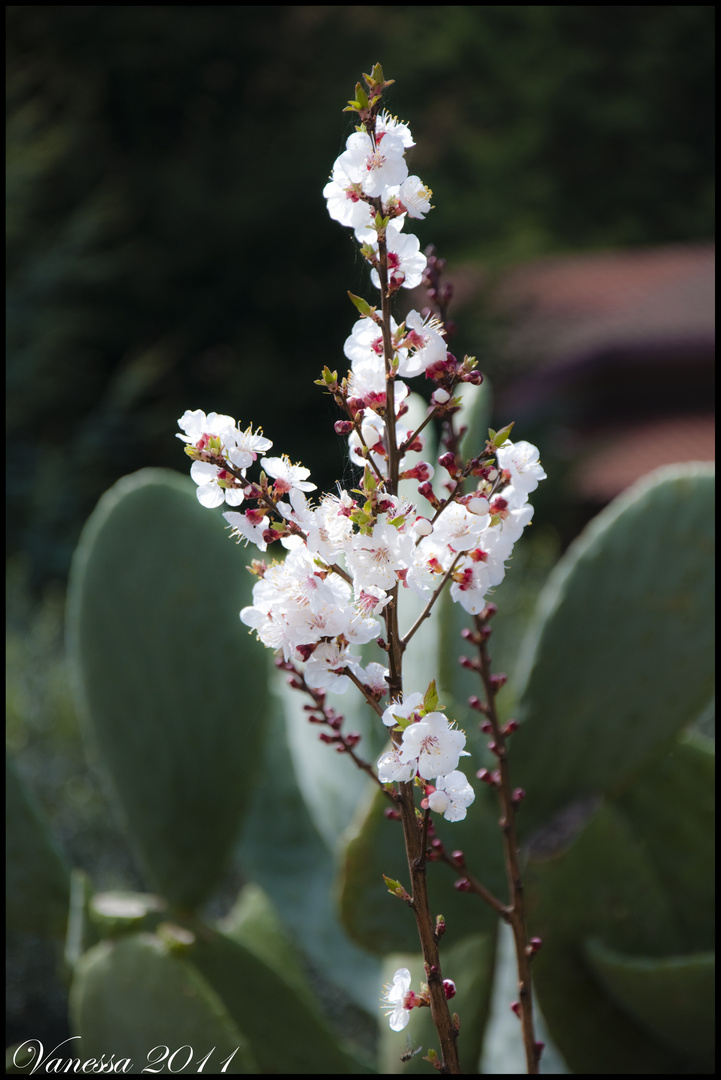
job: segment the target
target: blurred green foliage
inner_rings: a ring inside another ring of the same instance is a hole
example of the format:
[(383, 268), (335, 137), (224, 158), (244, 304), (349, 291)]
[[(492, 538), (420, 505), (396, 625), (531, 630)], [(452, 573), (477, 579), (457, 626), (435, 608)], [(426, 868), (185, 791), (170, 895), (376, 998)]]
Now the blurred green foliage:
[[(13, 5), (8, 10), (8, 349), (10, 547), (29, 553), (33, 584), (64, 576), (81, 526), (100, 494), (119, 476), (148, 464), (186, 469), (172, 434), (185, 407), (222, 410), (262, 424), (279, 449), (310, 466), (321, 490), (343, 474), (343, 447), (328, 455), (327, 436), (333, 412), (311, 381), (323, 364), (338, 365), (352, 316), (343, 290), (365, 291), (368, 277), (351, 240), (326, 216), (321, 189), (350, 127), (341, 110), (361, 72), (379, 59), (396, 83), (388, 104), (411, 123), (418, 146), (411, 165), (435, 191), (436, 211), (417, 231), (447, 256), (498, 265), (555, 251), (709, 238), (712, 231), (712, 120), (713, 8), (705, 6), (445, 6), (40, 7)], [(460, 345), (478, 354), (478, 341)]]

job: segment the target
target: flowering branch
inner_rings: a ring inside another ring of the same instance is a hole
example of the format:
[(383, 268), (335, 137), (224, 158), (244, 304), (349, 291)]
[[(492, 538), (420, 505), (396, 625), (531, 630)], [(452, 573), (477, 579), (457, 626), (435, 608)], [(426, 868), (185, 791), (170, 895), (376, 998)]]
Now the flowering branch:
[[(349, 293), (360, 316), (343, 348), (351, 366), (346, 379), (325, 367), (318, 381), (348, 417), (335, 423), (335, 431), (348, 437), (350, 461), (362, 471), (356, 488), (310, 502), (309, 471), (286, 457), (261, 457), (259, 481), (249, 480), (246, 473), (273, 444), (258, 431), (240, 429), (231, 416), (188, 410), (178, 421), (200, 503), (207, 508), (230, 506), (224, 515), (235, 537), (264, 551), (278, 540), (285, 550), (284, 560), (253, 560), (253, 603), (242, 609), (240, 618), (277, 657), (278, 666), (289, 673), (291, 686), (309, 696), (308, 721), (329, 727), (319, 737), (367, 773), (395, 805), (388, 812), (401, 820), (412, 892), (391, 879), (392, 892), (413, 908), (428, 982), (418, 991), (410, 990), (410, 975), (402, 968), (385, 996), (393, 1030), (402, 1030), (413, 1007), (430, 1007), (441, 1055), (431, 1048), (426, 1058), (444, 1073), (461, 1073), (457, 1044), (459, 1024), (447, 1006), (456, 986), (442, 974), (438, 945), (442, 930), (429, 908), (426, 865), (441, 856), (433, 832), (433, 814), (460, 822), (476, 794), (458, 765), (467, 739), (442, 710), (433, 680), (424, 691), (403, 689), (403, 654), (447, 585), (451, 599), (475, 617), (484, 610), (486, 592), (501, 581), (514, 544), (533, 515), (527, 496), (544, 476), (535, 447), (509, 441), (511, 426), (493, 433), (479, 456), (462, 462), (452, 420), (461, 402), (451, 394), (459, 382), (481, 383), (474, 357), (458, 362), (446, 348), (446, 326), (413, 310), (399, 326), (393, 319), (390, 302), (399, 289), (418, 286), (429, 263), (405, 223), (430, 211), (430, 190), (409, 173), (404, 154), (414, 143), (407, 125), (379, 109), (388, 82), (377, 64), (348, 106), (361, 120), (335, 164), (325, 191), (330, 216), (353, 229), (380, 295), (380, 308)], [(391, 745), (374, 767), (357, 755), (358, 734), (342, 732), (343, 717), (326, 703), (326, 693), (343, 693), (354, 686), (388, 730)], [(437, 463), (449, 473), (448, 496), (440, 499), (432, 489), (433, 465), (424, 461), (404, 468), (406, 454), (423, 451), (425, 429), (433, 419), (444, 419), (446, 451)], [(505, 821), (514, 900), (507, 908), (471, 877), (464, 887), (479, 894), (526, 939), (511, 813)], [(406, 426), (408, 379), (422, 375), (436, 384), (427, 416), (414, 431)], [(424, 599), (425, 608), (403, 638), (399, 630), (399, 604), (406, 587)], [(399, 481), (419, 480), (418, 492), (434, 508), (432, 519), (420, 514), (414, 501), (399, 493)], [(363, 663), (354, 648), (376, 641), (386, 663)], [(443, 308), (451, 294), (436, 283), (441, 261), (431, 264), (436, 295)], [(525, 1037), (531, 1018), (526, 976), (521, 1000)], [(483, 673), (485, 659), (465, 662)], [(476, 489), (464, 495), (464, 483), (473, 477)], [(497, 736), (494, 743), (503, 755), (506, 744)], [(417, 808), (416, 787), (426, 790)]]

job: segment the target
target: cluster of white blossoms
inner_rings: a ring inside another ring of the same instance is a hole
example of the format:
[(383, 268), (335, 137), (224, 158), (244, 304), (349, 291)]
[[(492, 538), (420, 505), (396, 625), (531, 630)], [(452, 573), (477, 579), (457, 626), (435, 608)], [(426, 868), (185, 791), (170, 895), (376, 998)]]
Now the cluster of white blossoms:
[[(461, 402), (452, 395), (459, 383), (481, 381), (472, 358), (459, 362), (447, 350), (442, 322), (412, 310), (400, 325), (364, 301), (356, 302), (360, 316), (343, 348), (351, 369), (342, 381), (326, 367), (320, 380), (349, 418), (335, 425), (348, 439), (350, 460), (364, 471), (358, 489), (310, 501), (309, 471), (285, 457), (262, 457), (258, 479), (250, 479), (248, 469), (273, 446), (263, 435), (223, 414), (188, 411), (178, 421), (200, 502), (206, 507), (233, 506), (224, 515), (235, 537), (264, 551), (277, 539), (287, 551), (282, 561), (252, 563), (257, 577), (252, 604), (240, 612), (242, 621), (299, 673), (311, 691), (344, 693), (352, 681), (376, 704), (388, 696), (388, 671), (382, 663), (363, 664), (357, 648), (381, 637), (383, 610), (409, 589), (432, 605), (443, 588), (471, 615), (482, 613), (488, 592), (502, 581), (514, 545), (534, 513), (527, 497), (545, 476), (536, 447), (507, 439), (510, 427), (489, 439), (476, 458), (462, 463), (453, 452), (440, 456), (438, 463), (449, 474), (444, 488), (432, 489), (433, 466), (429, 461), (404, 467), (405, 455), (423, 451), (423, 434), (407, 426), (407, 380), (422, 376), (435, 384), (429, 409), (434, 418), (453, 415)], [(407, 217), (420, 219), (430, 208), (430, 193), (417, 177), (409, 175), (404, 153), (414, 145), (409, 127), (383, 112), (349, 137), (324, 190), (330, 216), (353, 229), (377, 287), (382, 272), (389, 296), (400, 288), (419, 285), (426, 263), (416, 237), (402, 231)], [(427, 805), (453, 822), (464, 818), (474, 793), (458, 766), (466, 738), (426, 696), (414, 692), (387, 705), (382, 721), (394, 731), (391, 749), (377, 763), (381, 783), (428, 781)], [(418, 480), (418, 503), (396, 494), (398, 480)]]

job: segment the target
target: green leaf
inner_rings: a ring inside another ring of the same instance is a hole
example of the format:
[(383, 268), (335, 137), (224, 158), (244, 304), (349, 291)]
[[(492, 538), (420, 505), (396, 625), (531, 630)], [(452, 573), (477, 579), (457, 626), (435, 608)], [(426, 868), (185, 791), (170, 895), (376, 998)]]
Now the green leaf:
[(702, 465), (686, 465), (660, 470), (619, 497), (588, 526), (557, 565), (539, 601), (536, 624), (526, 638), (518, 679), (521, 686), (518, 718), (523, 724), (512, 740), (513, 780), (531, 793), (518, 826), (527, 834), (560, 808), (580, 798), (615, 790), (664, 746), (679, 729), (694, 720), (711, 696), (714, 666), (712, 593), (714, 504), (712, 468)]
[(286, 1074), (353, 1074), (373, 1071), (344, 1045), (331, 1029), (317, 1005), (298, 995), (293, 984), (239, 942), (206, 927), (196, 934), (195, 942), (187, 952), (187, 961), (200, 972), (220, 997), (239, 1028), (245, 1032), (262, 1072)]
[(429, 684), (424, 697), (422, 706), (426, 713), (438, 710), (439, 706), (441, 709), (444, 707), (439, 705), (440, 700), (436, 688), (436, 682), (434, 678)]
[(258, 757), (267, 699), (265, 656), (239, 621), (239, 609), (249, 601), (253, 581), (244, 568), (244, 552), (230, 541), (221, 517), (198, 505), (192, 481), (169, 471), (148, 469), (122, 479), (104, 495), (84, 528), (72, 565), (68, 598), (68, 648), (77, 706), (89, 746), (119, 808), (124, 827), (153, 889), (181, 907), (193, 907), (209, 896), (221, 877), (249, 799), (249, 780)]
[[(457, 992), (449, 1002), (450, 1011), (458, 1013), (461, 1025), (458, 1041), (458, 1050), (462, 1071), (467, 1074), (476, 1073), (489, 1013), (496, 951), (496, 929), (467, 936), (446, 945), (446, 938), (441, 943), (442, 977), (454, 980)], [(391, 1031), (387, 1019), (379, 1010), (380, 1042), (378, 1057), (378, 1071), (382, 1074), (428, 1074), (428, 1064), (423, 1060), (430, 1047), (439, 1050), (438, 1038), (428, 1007), (411, 1010), (409, 1024), (404, 1034)], [(410, 954), (397, 953), (386, 958), (383, 965), (383, 983), (392, 983), (396, 969), (407, 967), (413, 979), (411, 989), (418, 990), (421, 983), (427, 981), (424, 973), (422, 957), (416, 953)], [(423, 1050), (404, 1063), (400, 1057), (407, 1052), (409, 1039), (413, 1050), (420, 1046)]]
[(715, 927), (715, 876), (710, 870), (714, 863), (715, 819), (715, 757), (713, 744), (701, 736), (683, 733), (661, 757), (628, 783), (615, 799), (615, 804), (633, 825), (636, 836), (642, 839), (652, 859), (673, 912), (674, 938), (665, 951), (705, 952), (713, 947)]
[(551, 1035), (572, 1072), (605, 1074), (646, 1072), (663, 1074), (678, 1070), (679, 1060), (638, 1026), (614, 1004), (583, 961), (582, 941), (598, 935), (611, 946), (640, 956), (660, 954), (673, 932), (671, 908), (643, 845), (636, 840), (624, 817), (611, 807), (603, 807), (592, 819), (574, 842), (562, 855), (552, 856), (542, 862), (531, 861), (524, 874), (529, 932), (542, 938), (544, 945), (533, 960), (534, 989)]
[[(131, 1059), (133, 1067), (127, 1071), (139, 1074), (145, 1066), (154, 1066), (161, 1072), (197, 1073), (199, 1060), (213, 1051), (204, 1071), (220, 1072), (222, 1061), (237, 1051), (226, 1070), (228, 1074), (256, 1074), (259, 1070), (246, 1039), (234, 1022), (226, 1006), (206, 979), (190, 964), (158, 937), (150, 934), (135, 934), (113, 942), (103, 942), (95, 946), (79, 960), (72, 983), (70, 1002), (74, 1031), (81, 1037), (76, 1053), (83, 1061), (93, 1058)], [(185, 1065), (189, 1050), (191, 1060)]]
[(372, 306), (363, 298), (348, 291), (348, 296), (360, 314), (367, 317), (372, 315), (376, 308)]
[(10, 757), (6, 757), (6, 806), (7, 820), (6, 841), (7, 925), (9, 929), (63, 938), (66, 932), (70, 887), (70, 872), (65, 860), (51, 835), (41, 810), (32, 795), (18, 775)]
[(489, 440), (497, 447), (501, 447), (508, 439), (515, 424), (514, 420), (496, 432), (489, 428)]
[(652, 958), (631, 957), (605, 946), (597, 938), (584, 943), (584, 955), (594, 975), (618, 1006), (660, 1042), (672, 1044), (679, 1054), (696, 1062), (701, 1072), (713, 1072), (715, 1048), (715, 956), (714, 952), (676, 957)]
[[(574, 1072), (694, 1071), (706, 1069), (713, 1030), (713, 1008), (706, 997), (707, 961), (702, 955), (713, 947), (713, 767), (708, 746), (697, 736), (681, 736), (669, 752), (634, 777), (615, 801), (600, 808), (583, 829), (580, 808), (576, 811), (582, 831), (566, 850), (551, 852), (549, 843), (563, 834), (560, 821), (535, 838), (532, 852), (546, 845), (546, 857), (533, 856), (525, 875), (530, 930), (544, 939), (543, 947), (534, 960), (534, 982), (550, 1032)], [(669, 1020), (664, 993), (687, 994), (685, 1018), (678, 1021), (688, 1029), (696, 1022), (703, 1034), (691, 1041)]]
[(297, 994), (310, 1000), (314, 1000), (301, 967), (298, 951), (285, 932), (268, 896), (260, 887), (254, 884), (247, 884), (241, 891), (233, 907), (219, 927), (222, 932), (248, 949), (267, 965), (272, 968), (294, 987)]
[[(336, 865), (333, 853), (337, 836), (326, 829), (323, 838), (314, 824), (298, 786), (297, 776), (289, 749), (286, 722), (277, 700), (266, 731), (264, 754), (259, 771), (259, 780), (237, 853), (238, 872), (260, 884), (271, 900), (290, 938), (305, 952), (324, 975), (365, 1008), (376, 1009), (380, 976), (378, 961), (351, 943), (340, 926), (336, 901)], [(268, 790), (273, 792), (273, 813), (268, 810)], [(305, 719), (298, 718), (306, 728), (312, 728)]]

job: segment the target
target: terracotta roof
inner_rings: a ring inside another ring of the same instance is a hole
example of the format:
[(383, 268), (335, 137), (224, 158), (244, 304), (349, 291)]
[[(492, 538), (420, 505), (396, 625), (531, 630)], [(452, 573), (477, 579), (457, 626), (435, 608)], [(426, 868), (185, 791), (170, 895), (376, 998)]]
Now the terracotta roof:
[(689, 345), (713, 342), (715, 319), (715, 249), (713, 245), (682, 245), (657, 248), (596, 254), (552, 257), (514, 268), (506, 274), (497, 291), (495, 299), (501, 312), (514, 318), (506, 338), (506, 349), (515, 355), (526, 355), (546, 370), (573, 366), (594, 354), (643, 347), (644, 352), (680, 344), (689, 356)]
[(608, 431), (578, 466), (571, 478), (572, 486), (577, 493), (592, 502), (606, 503), (638, 479), (659, 466), (683, 462), (715, 460), (715, 424), (712, 416), (680, 416), (638, 424), (630, 429), (614, 432)]

